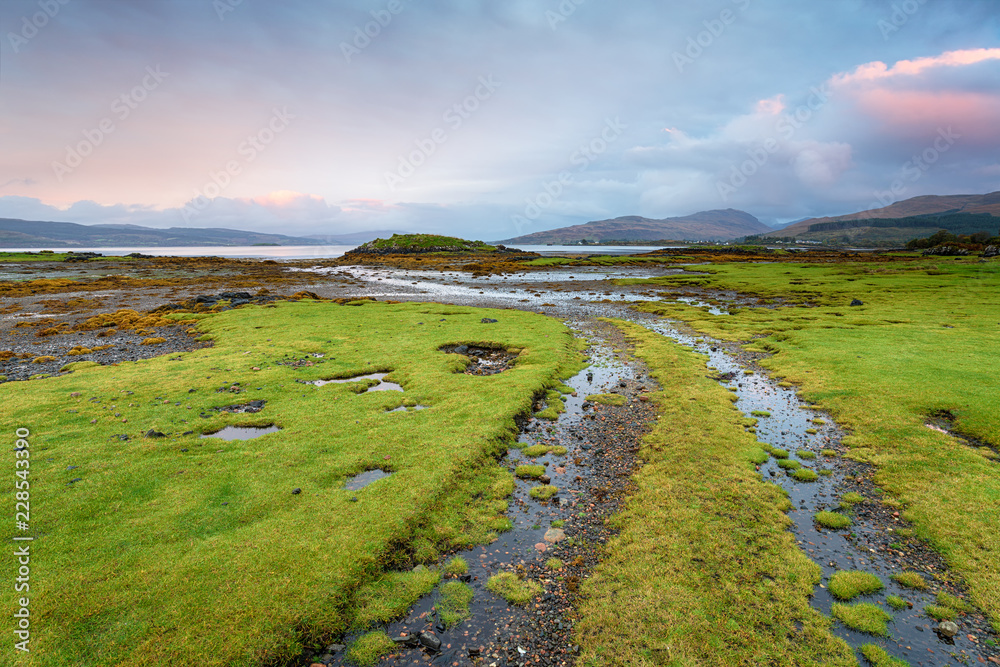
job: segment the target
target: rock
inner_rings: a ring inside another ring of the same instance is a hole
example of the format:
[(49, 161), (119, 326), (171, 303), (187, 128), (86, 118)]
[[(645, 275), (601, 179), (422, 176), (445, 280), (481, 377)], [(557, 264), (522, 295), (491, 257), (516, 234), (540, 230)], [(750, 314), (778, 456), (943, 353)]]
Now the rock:
[(441, 640), (431, 633), (426, 631), (423, 631), (418, 634), (418, 639), (421, 645), (431, 651), (436, 651), (440, 650), (441, 644)]
[(491, 318), (485, 318), (485, 317), (481, 319), (481, 323), (485, 323), (487, 324), (492, 323), (496, 323), (499, 321), (498, 320)]
[(301, 494), (301, 488), (294, 488), (291, 493), (294, 495), (298, 495)]
[(454, 353), (461, 354), (465, 354), (468, 350), (469, 349), (467, 345), (459, 345), (454, 349)]
[(70, 397), (80, 397), (82, 393), (78, 392), (72, 392), (71, 394), (70, 392)]
[(988, 258), (1000, 256), (1000, 246), (990, 245), (985, 248), (981, 256), (984, 258)]
[(408, 635), (393, 637), (392, 641), (398, 645), (410, 648), (416, 648), (420, 645), (420, 641), (416, 635)]
[(549, 475), (543, 475), (539, 477), (539, 481), (544, 484), (549, 484), (551, 480), (551, 479)]
[(860, 300), (856, 298), (855, 297), (850, 304), (850, 306), (862, 306), (865, 304)]
[(335, 653), (345, 650), (346, 646), (342, 644), (332, 644), (325, 648), (326, 652), (331, 653)]
[(957, 624), (952, 621), (945, 620), (939, 623), (936, 629), (938, 633), (945, 637), (953, 637), (957, 634), (959, 629)]
[(548, 547), (547, 546), (544, 542), (539, 542), (534, 545), (534, 547), (537, 551), (542, 552), (546, 551)]
[(162, 432), (157, 431), (153, 429), (149, 429), (144, 435), (144, 437), (149, 438), (162, 438), (167, 436)]
[(551, 528), (544, 533), (543, 539), (547, 542), (552, 543), (556, 543), (566, 538), (565, 530), (558, 528)]

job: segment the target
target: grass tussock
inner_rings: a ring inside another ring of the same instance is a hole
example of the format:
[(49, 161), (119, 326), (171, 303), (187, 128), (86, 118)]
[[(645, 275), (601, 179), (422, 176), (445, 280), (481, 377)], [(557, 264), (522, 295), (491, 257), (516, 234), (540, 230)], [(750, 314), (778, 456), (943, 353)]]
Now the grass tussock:
[(832, 615), (846, 626), (857, 631), (878, 636), (888, 636), (888, 622), (892, 620), (892, 616), (876, 605), (871, 603), (861, 603), (850, 605), (835, 603), (832, 606)]
[(822, 511), (815, 514), (814, 519), (817, 524), (824, 527), (835, 530), (843, 529), (849, 527), (852, 523), (851, 519), (845, 515), (834, 512)]
[(520, 478), (535, 479), (545, 474), (545, 466), (541, 465), (518, 465), (515, 470), (515, 475)]
[(505, 599), (508, 603), (521, 606), (527, 605), (530, 600), (543, 591), (541, 585), (529, 579), (520, 579), (516, 574), (509, 572), (503, 572), (490, 577), (487, 583), (487, 588), (492, 592)]
[(617, 323), (636, 344), (636, 354), (649, 365), (656, 380), (671, 391), (653, 395), (661, 415), (639, 455), (647, 463), (636, 473), (636, 489), (611, 523), (620, 533), (611, 539), (592, 577), (580, 585), (584, 594), (575, 635), (581, 646), (580, 664), (622, 665), (771, 664), (854, 665), (849, 647), (829, 632), (829, 621), (810, 607), (809, 596), (822, 573), (796, 546), (783, 511), (788, 501), (776, 486), (762, 482), (748, 458), (759, 443), (744, 428), (742, 415), (733, 407), (724, 388), (704, 375), (705, 359), (635, 325)]
[(441, 585), (439, 591), (438, 613), (441, 621), (446, 628), (452, 627), (469, 617), (469, 604), (474, 596), (473, 589), (465, 583), (452, 580)]
[(359, 667), (370, 667), (378, 662), (379, 657), (391, 652), (395, 648), (395, 644), (389, 636), (383, 631), (373, 631), (358, 638), (347, 650), (347, 655), (350, 661)]
[(891, 575), (892, 579), (901, 586), (918, 590), (926, 590), (928, 587), (928, 583), (922, 575), (914, 572), (902, 572)]
[(587, 396), (584, 400), (595, 403), (612, 406), (623, 406), (626, 402), (626, 397), (618, 394), (609, 393), (607, 394), (596, 394)]
[(828, 583), (828, 589), (835, 598), (845, 601), (849, 601), (861, 595), (870, 594), (882, 590), (884, 586), (877, 576), (871, 573), (858, 571), (841, 571), (833, 574)]
[(883, 648), (874, 644), (866, 644), (861, 647), (861, 652), (865, 658), (872, 667), (909, 667), (909, 663), (889, 655), (887, 651)]

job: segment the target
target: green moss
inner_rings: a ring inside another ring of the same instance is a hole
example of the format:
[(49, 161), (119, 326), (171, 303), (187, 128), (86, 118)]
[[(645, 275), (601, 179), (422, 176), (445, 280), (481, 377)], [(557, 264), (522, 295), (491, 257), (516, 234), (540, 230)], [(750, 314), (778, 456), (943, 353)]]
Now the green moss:
[(558, 570), (563, 567), (563, 563), (560, 559), (556, 558), (549, 558), (546, 562), (546, 567), (551, 570)]
[(387, 623), (403, 615), (409, 607), (433, 590), (440, 580), (441, 574), (422, 565), (411, 571), (387, 573), (377, 580), (366, 584), (356, 592), (353, 624), (354, 628), (366, 628), (374, 624)]
[(820, 469), (816, 472), (822, 476), (831, 476), (834, 472), (830, 469)]
[(551, 485), (544, 485), (533, 487), (528, 494), (533, 498), (540, 500), (546, 500), (554, 496), (558, 493), (558, 487)]
[(474, 596), (473, 588), (462, 582), (453, 580), (441, 585), (439, 590), (440, 596), (438, 604), (438, 611), (440, 620), (446, 628), (452, 627), (470, 616), (468, 606)]
[(564, 446), (554, 446), (550, 448), (550, 453), (556, 456), (565, 456), (569, 450)]
[(754, 417), (766, 418), (771, 416), (770, 412), (762, 410), (753, 410), (750, 414)]
[(849, 492), (842, 495), (840, 506), (845, 509), (850, 509), (853, 505), (865, 502), (865, 498), (861, 495), (855, 492)]
[(861, 652), (868, 662), (874, 667), (909, 667), (909, 663), (891, 656), (888, 653), (884, 648), (873, 644), (866, 644), (861, 647)]
[(550, 447), (543, 445), (538, 444), (527, 447), (522, 450), (524, 455), (530, 458), (536, 458), (544, 455), (548, 453), (550, 449)]
[(551, 522), (551, 527), (556, 528), (561, 528), (565, 525), (565, 521), (561, 520), (556, 520)]
[(515, 471), (515, 475), (520, 478), (528, 478), (532, 479), (540, 477), (545, 474), (545, 466), (539, 465), (518, 465)]
[(801, 463), (797, 461), (789, 459), (777, 459), (777, 467), (787, 470), (797, 470), (801, 468)]
[(395, 648), (395, 644), (389, 636), (383, 631), (373, 631), (362, 636), (353, 643), (347, 650), (347, 656), (350, 661), (360, 667), (370, 667), (376, 663), (380, 657), (391, 652)]
[(758, 447), (754, 447), (748, 451), (747, 456), (751, 463), (758, 465), (765, 463), (769, 458), (769, 452), (766, 451)]
[(825, 425), (826, 421), (825, 420), (820, 418), (812, 419), (812, 423), (816, 425)]
[(74, 362), (64, 365), (60, 370), (60, 372), (71, 372), (89, 368), (98, 367), (102, 365), (97, 362), (91, 361), (80, 361), (78, 362)]
[(818, 473), (810, 469), (802, 468), (794, 471), (791, 475), (795, 480), (803, 482), (815, 482), (818, 478)]
[(849, 601), (860, 595), (870, 594), (882, 590), (883, 584), (876, 575), (867, 572), (855, 571), (840, 571), (831, 575), (828, 585), (830, 593), (839, 600)]
[(938, 621), (953, 620), (957, 617), (957, 611), (946, 606), (929, 604), (924, 606), (924, 611), (926, 615)]
[(815, 514), (814, 518), (817, 524), (830, 529), (842, 529), (849, 526), (853, 523), (849, 517), (834, 512), (822, 511)]
[(801, 459), (806, 460), (810, 460), (815, 459), (817, 455), (813, 452), (809, 450), (800, 450), (795, 453)]
[(887, 623), (892, 619), (891, 615), (873, 603), (860, 603), (853, 605), (834, 603), (832, 607), (832, 615), (846, 626), (857, 631), (879, 636), (888, 636), (888, 630)]
[(891, 575), (891, 578), (900, 585), (907, 588), (911, 588), (919, 590), (924, 590), (928, 588), (928, 584), (922, 575), (914, 572), (903, 572)]
[(961, 613), (967, 613), (973, 611), (973, 606), (966, 601), (956, 596), (950, 594), (944, 591), (940, 591), (936, 597), (938, 604), (949, 608)]
[(782, 449), (776, 448), (772, 448), (770, 452), (773, 457), (777, 459), (785, 459), (789, 458), (790, 454), (788, 451)]
[(521, 606), (525, 606), (534, 597), (542, 592), (542, 586), (536, 582), (526, 579), (519, 579), (517, 575), (509, 572), (504, 572), (490, 577), (487, 583), (487, 588), (494, 593), (503, 598), (509, 603)]
[(823, 449), (820, 454), (826, 457), (834, 457), (838, 456), (838, 454), (836, 450), (830, 449)]
[(445, 565), (444, 570), (445, 574), (454, 576), (463, 575), (468, 572), (468, 563), (462, 556), (455, 556)]
[(818, 430), (813, 428), (809, 428), (804, 431), (808, 434), (813, 435), (818, 433)]
[(898, 596), (893, 595), (889, 595), (886, 599), (889, 606), (896, 610), (900, 610), (909, 608), (910, 604), (904, 599)]
[(613, 406), (623, 406), (626, 402), (626, 397), (618, 394), (596, 394), (587, 396), (585, 400), (590, 402)]

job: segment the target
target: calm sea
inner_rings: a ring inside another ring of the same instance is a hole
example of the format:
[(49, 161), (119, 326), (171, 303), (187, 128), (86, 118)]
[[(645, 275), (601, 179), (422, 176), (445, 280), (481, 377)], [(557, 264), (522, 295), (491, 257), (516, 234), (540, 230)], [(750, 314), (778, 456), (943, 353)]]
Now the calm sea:
[[(120, 256), (138, 252), (144, 254), (162, 256), (193, 257), (214, 256), (232, 258), (266, 258), (278, 260), (285, 259), (290, 260), (334, 258), (357, 246), (335, 245), (327, 246), (222, 246), (200, 247), (138, 247), (104, 248), (100, 247), (86, 248), (76, 247), (70, 248), (50, 247), (44, 249), (56, 252), (96, 252), (110, 256)], [(521, 250), (539, 253), (543, 255), (566, 254), (598, 254), (623, 255), (649, 252), (661, 248), (649, 246), (517, 246)], [(1, 248), (2, 252), (37, 252), (40, 248)]]

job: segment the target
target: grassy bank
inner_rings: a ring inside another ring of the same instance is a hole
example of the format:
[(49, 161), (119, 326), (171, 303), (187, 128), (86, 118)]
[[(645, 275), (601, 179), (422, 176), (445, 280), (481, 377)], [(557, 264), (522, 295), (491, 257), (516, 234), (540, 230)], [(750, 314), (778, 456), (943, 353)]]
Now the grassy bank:
[(582, 665), (855, 665), (849, 647), (829, 632), (830, 621), (809, 607), (809, 596), (821, 577), (820, 569), (802, 553), (787, 530), (787, 499), (779, 487), (761, 481), (750, 460), (763, 453), (745, 428), (748, 422), (733, 406), (728, 391), (705, 375), (705, 359), (637, 325), (618, 323), (636, 345), (636, 354), (648, 363), (656, 380), (669, 390), (655, 396), (661, 415), (639, 455), (646, 463), (636, 475), (637, 489), (613, 523), (622, 533), (608, 542), (601, 562), (582, 588), (586, 596), (580, 608), (581, 620), (577, 625)]
[[(296, 656), (303, 646), (332, 639), (345, 629), (379, 621), (437, 581), (422, 574), (383, 576), (384, 570), (438, 557), (438, 549), (486, 538), (506, 525), (505, 509), (512, 478), (494, 461), (515, 429), (512, 417), (531, 408), (532, 395), (555, 383), (559, 370), (575, 363), (575, 341), (558, 321), (528, 313), (417, 304), (339, 306), (331, 303), (295, 302), (230, 311), (200, 319), (199, 329), (215, 340), (215, 347), (111, 367), (87, 368), (63, 377), (0, 385), (3, 429), (13, 447), (15, 428), (29, 429), (32, 556), (30, 600), (32, 631), (30, 664), (145, 665), (259, 665)], [(438, 352), (439, 346), (460, 343), (497, 346), (521, 352), (514, 368), (486, 378), (463, 374), (463, 357)], [(406, 391), (363, 392), (376, 381), (314, 386), (296, 382), (383, 372)], [(279, 426), (282, 430), (241, 442), (199, 437), (228, 425)], [(343, 489), (346, 477), (376, 467), (393, 473), (358, 492)], [(265, 400), (259, 413), (232, 414), (217, 408)], [(9, 629), (16, 597), (9, 586), (2, 597)], [(15, 572), (17, 560), (6, 550), (2, 567)], [(405, 404), (428, 406), (420, 411), (388, 412)], [(5, 537), (14, 536), (11, 501)], [(10, 497), (15, 482), (12, 465), (6, 483)]]
[[(736, 308), (733, 315), (712, 316), (700, 309), (677, 303), (649, 304), (646, 310), (688, 321), (699, 331), (733, 340), (748, 340), (764, 334), (749, 347), (775, 354), (762, 363), (787, 381), (799, 385), (803, 396), (824, 406), (853, 434), (844, 440), (851, 448), (850, 456), (878, 465), (877, 481), (903, 509), (903, 516), (915, 524), (918, 535), (935, 546), (969, 587), (973, 601), (987, 613), (1000, 631), (1000, 487), (998, 465), (990, 448), (972, 447), (924, 426), (933, 414), (953, 418), (953, 428), (996, 447), (1000, 444), (1000, 377), (996, 372), (1000, 334), (1000, 263), (972, 258), (911, 258), (890, 263), (714, 265), (712, 275), (697, 277), (700, 286), (730, 290), (792, 304), (781, 308)], [(668, 278), (655, 280), (661, 285), (677, 284)], [(864, 305), (850, 306), (855, 298)]]

